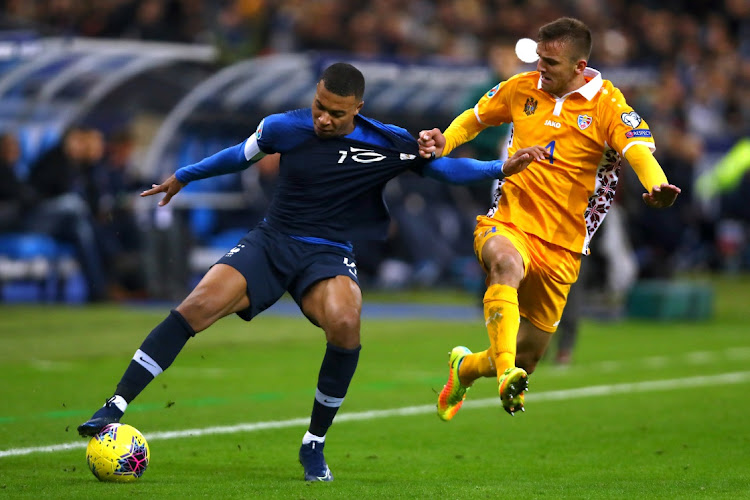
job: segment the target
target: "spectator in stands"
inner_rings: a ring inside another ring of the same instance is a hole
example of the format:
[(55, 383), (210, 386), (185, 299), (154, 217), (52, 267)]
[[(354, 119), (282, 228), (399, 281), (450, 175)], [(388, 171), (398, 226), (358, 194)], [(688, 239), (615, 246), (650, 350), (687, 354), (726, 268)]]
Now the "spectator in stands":
[(33, 192), (23, 183), (19, 179), (17, 175), (17, 167), (20, 157), (20, 148), (18, 140), (14, 134), (8, 132), (0, 134), (0, 177), (2, 181), (0, 185), (0, 233), (20, 230), (20, 221), (24, 212), (33, 202)]
[(379, 284), (392, 288), (407, 286), (431, 287), (445, 282), (453, 262), (460, 257), (472, 257), (472, 249), (464, 247), (461, 254), (463, 235), (471, 231), (471, 226), (461, 219), (462, 214), (456, 210), (454, 202), (451, 198), (451, 187), (424, 179), (416, 175), (405, 175), (394, 181), (386, 196), (392, 217), (391, 233), (389, 237), (392, 248), (398, 248), (406, 266), (401, 267), (407, 272), (402, 276), (389, 276), (388, 267), (380, 269)]
[(93, 211), (96, 234), (106, 269), (110, 270), (112, 291), (117, 296), (127, 297), (134, 295), (142, 295), (145, 288), (145, 279), (141, 257), (143, 249), (143, 234), (137, 225), (134, 209), (134, 193), (144, 185), (133, 174), (130, 169), (135, 143), (135, 139), (131, 131), (124, 129), (114, 133), (109, 139), (106, 146), (106, 153), (101, 164), (94, 173), (95, 190), (93, 194), (97, 199), (88, 201)]
[(189, 41), (184, 39), (181, 30), (181, 3), (171, 0), (142, 0), (137, 3), (134, 19), (125, 34), (131, 37), (146, 40), (157, 40), (174, 42)]
[(94, 168), (102, 159), (104, 152), (102, 133), (92, 128), (74, 127), (65, 134), (61, 143), (44, 154), (31, 168), (29, 185), (36, 193), (38, 200), (24, 221), (24, 228), (29, 231), (47, 234), (60, 241), (72, 244), (76, 250), (77, 258), (87, 282), (89, 290), (89, 300), (96, 301), (106, 300), (108, 282), (97, 240), (92, 211), (98, 201), (94, 179)]
[[(641, 278), (655, 278), (666, 279), (671, 278), (680, 267), (680, 259), (684, 259), (688, 256), (685, 247), (687, 231), (693, 228), (698, 232), (702, 223), (700, 214), (694, 212), (692, 203), (693, 195), (692, 190), (688, 190), (684, 197), (677, 199), (671, 211), (649, 211), (639, 206), (631, 208), (631, 235), (637, 256)], [(683, 132), (673, 127), (668, 126), (654, 154), (668, 178), (683, 185), (691, 185), (694, 174), (694, 165), (701, 152), (700, 140), (695, 136)], [(629, 188), (635, 191), (637, 181), (631, 173), (627, 171)]]
[(269, 20), (267, 19), (268, 9), (264, 2), (260, 1), (249, 2), (245, 1), (231, 1), (218, 8), (212, 28), (212, 32), (215, 43), (220, 48), (220, 58), (224, 61), (230, 63), (256, 55), (263, 49), (267, 35)]

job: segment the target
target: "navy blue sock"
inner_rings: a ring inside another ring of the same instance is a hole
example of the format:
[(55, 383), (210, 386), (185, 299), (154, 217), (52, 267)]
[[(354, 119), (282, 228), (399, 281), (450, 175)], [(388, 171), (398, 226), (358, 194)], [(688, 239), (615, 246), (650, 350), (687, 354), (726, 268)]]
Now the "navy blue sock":
[(170, 366), (186, 343), (195, 333), (181, 314), (176, 310), (172, 310), (169, 316), (152, 330), (135, 354), (117, 386), (115, 393), (121, 396), (129, 403), (159, 374)]
[(343, 401), (357, 366), (361, 346), (354, 349), (345, 349), (328, 343), (323, 361), (320, 369), (316, 394), (311, 417), (309, 432), (320, 437), (324, 437), (336, 414)]

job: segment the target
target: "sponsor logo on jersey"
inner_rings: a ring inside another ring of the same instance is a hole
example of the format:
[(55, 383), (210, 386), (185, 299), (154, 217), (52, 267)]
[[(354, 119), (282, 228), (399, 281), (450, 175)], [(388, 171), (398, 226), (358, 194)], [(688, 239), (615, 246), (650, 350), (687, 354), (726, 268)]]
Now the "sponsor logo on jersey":
[(553, 127), (557, 129), (558, 129), (561, 127), (561, 123), (548, 119), (546, 119), (544, 125), (547, 126)]
[(640, 124), (642, 120), (640, 116), (634, 111), (627, 113), (621, 113), (621, 119), (625, 124), (629, 126), (633, 129), (637, 128)]
[(488, 98), (492, 98), (497, 92), (499, 89), (500, 85), (498, 82), (498, 84), (488, 91), (486, 95), (487, 95)]
[(529, 97), (526, 101), (524, 108), (524, 111), (527, 116), (533, 115), (534, 114), (538, 104), (538, 101), (532, 97)]
[(256, 131), (256, 139), (259, 140), (261, 139), (263, 128), (264, 123), (265, 119), (263, 119), (258, 126), (257, 130)]
[(404, 153), (400, 153), (400, 159), (403, 160), (412, 160), (416, 158), (416, 155), (408, 154)]
[(581, 130), (584, 130), (590, 126), (593, 120), (594, 119), (590, 116), (583, 114), (585, 115), (578, 115), (578, 119), (577, 121), (578, 125)]
[(627, 138), (640, 137), (652, 137), (651, 131), (648, 129), (634, 129), (636, 130), (631, 130), (627, 132), (625, 134)]
[(357, 273), (356, 262), (352, 261), (350, 262), (348, 258), (344, 256), (343, 260), (343, 264), (348, 268), (349, 273), (350, 273), (355, 277), (357, 277)]
[(240, 244), (229, 250), (230, 251), (225, 254), (225, 257), (230, 257), (237, 253), (241, 251), (241, 249), (245, 248), (245, 244)]

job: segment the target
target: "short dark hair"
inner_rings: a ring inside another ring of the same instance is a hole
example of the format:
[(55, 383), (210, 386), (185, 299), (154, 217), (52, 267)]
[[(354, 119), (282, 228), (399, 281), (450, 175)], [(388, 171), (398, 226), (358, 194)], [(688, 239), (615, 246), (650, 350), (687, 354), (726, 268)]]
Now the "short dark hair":
[(591, 32), (587, 25), (580, 20), (568, 17), (562, 17), (541, 27), (538, 33), (538, 43), (545, 43), (559, 41), (566, 43), (573, 49), (574, 57), (588, 60), (590, 56), (592, 45), (592, 37)]
[(363, 98), (365, 87), (365, 80), (363, 75), (357, 68), (352, 65), (347, 63), (339, 62), (328, 66), (323, 72), (320, 80), (324, 82), (324, 85), (327, 90), (337, 95), (345, 97), (352, 95), (359, 101)]

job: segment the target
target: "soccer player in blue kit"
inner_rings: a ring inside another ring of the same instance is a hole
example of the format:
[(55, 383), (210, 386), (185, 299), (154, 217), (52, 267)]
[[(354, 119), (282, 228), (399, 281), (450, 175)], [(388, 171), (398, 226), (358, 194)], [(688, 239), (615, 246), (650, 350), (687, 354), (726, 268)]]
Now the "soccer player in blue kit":
[(248, 140), (180, 169), (161, 184), (143, 192), (141, 196), (166, 193), (158, 205), (163, 206), (189, 182), (245, 169), (267, 154), (280, 153), (279, 180), (266, 218), (213, 266), (183, 302), (152, 330), (135, 354), (110, 399), (77, 429), (82, 436), (92, 436), (109, 423), (119, 422), (128, 404), (158, 375), (170, 366), (187, 341), (221, 318), (236, 312), (246, 322), (275, 303), (288, 290), (306, 317), (325, 332), (327, 344), (319, 374), (309, 428), (303, 438), (299, 454), (306, 481), (331, 481), (333, 477), (323, 454), (326, 433), (342, 403), (358, 362), (360, 347), (360, 318), (362, 299), (351, 240), (384, 239), (390, 219), (383, 198), (383, 189), (388, 180), (408, 170), (447, 182), (464, 183), (521, 172), (531, 161), (544, 159), (546, 151), (538, 146), (520, 150), (506, 161), (483, 162), (465, 158), (424, 159), (419, 156), (417, 141), (404, 129), (360, 116), (365, 84), (363, 74), (352, 65), (337, 62), (325, 69), (318, 83), (311, 108), (267, 116)]

